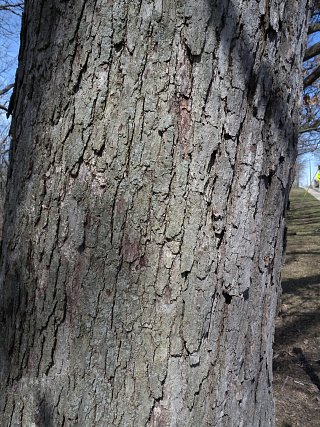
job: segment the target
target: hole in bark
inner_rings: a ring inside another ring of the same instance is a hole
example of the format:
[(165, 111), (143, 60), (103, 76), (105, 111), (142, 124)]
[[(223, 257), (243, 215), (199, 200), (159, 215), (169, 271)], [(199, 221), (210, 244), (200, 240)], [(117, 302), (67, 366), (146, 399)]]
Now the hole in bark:
[[(248, 94), (247, 96), (249, 101), (253, 101), (252, 100), (256, 91), (257, 85), (257, 75), (254, 73), (253, 73), (248, 83)], [(255, 107), (254, 107), (254, 113), (256, 116), (257, 112), (257, 108)]]
[(280, 156), (279, 161), (281, 163), (283, 163), (285, 159), (285, 157), (284, 156)]
[(93, 149), (94, 152), (96, 156), (101, 157), (102, 157), (103, 152), (105, 147), (104, 143), (99, 149)]
[(232, 300), (232, 296), (228, 294), (225, 292), (222, 293), (222, 294), (225, 299), (225, 303), (228, 305), (230, 304)]
[(85, 248), (85, 243), (83, 242), (80, 246), (79, 245), (77, 249), (78, 251), (80, 253), (84, 252)]
[(272, 178), (274, 174), (273, 172), (270, 172), (268, 176), (267, 177), (268, 186), (270, 186), (272, 181)]
[(207, 168), (207, 174), (209, 174), (211, 170), (213, 165), (215, 162), (217, 151), (213, 151), (211, 154), (210, 160)]
[(192, 55), (191, 53), (190, 57), (190, 61), (193, 63), (200, 63), (201, 61), (201, 54), (196, 55)]
[(192, 55), (191, 50), (187, 44), (186, 45), (186, 51), (189, 59), (191, 63), (197, 63), (201, 62), (201, 54), (193, 54)]
[(267, 189), (271, 186), (272, 180), (272, 178), (275, 172), (272, 170), (270, 170), (268, 175), (264, 175), (263, 178), (265, 186), (266, 190)]
[(120, 52), (123, 48), (124, 47), (124, 43), (122, 40), (121, 42), (114, 44), (114, 48), (116, 52)]
[(181, 277), (186, 279), (188, 276), (190, 272), (191, 271), (185, 271), (181, 273)]
[(243, 293), (243, 297), (246, 302), (249, 298), (249, 289), (246, 289)]
[(219, 249), (222, 243), (225, 232), (225, 228), (224, 228), (219, 232), (215, 232), (215, 236), (218, 240), (217, 245), (217, 249)]
[(277, 31), (275, 30), (271, 27), (269, 27), (267, 31), (268, 38), (270, 42), (272, 42), (276, 41), (277, 37)]
[(229, 140), (232, 139), (232, 136), (227, 133), (224, 133), (224, 138), (225, 140)]

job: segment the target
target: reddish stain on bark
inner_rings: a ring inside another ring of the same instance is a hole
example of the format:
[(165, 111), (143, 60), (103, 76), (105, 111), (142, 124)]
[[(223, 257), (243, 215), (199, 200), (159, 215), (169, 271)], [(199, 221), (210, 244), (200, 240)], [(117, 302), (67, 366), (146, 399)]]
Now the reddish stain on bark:
[(120, 197), (116, 200), (115, 205), (115, 215), (124, 211), (126, 204), (126, 200), (122, 197)]
[(172, 291), (170, 287), (171, 286), (166, 286), (164, 294), (164, 300), (166, 304), (170, 304), (171, 302), (171, 297)]
[(141, 255), (140, 253), (140, 257), (137, 259), (135, 261), (133, 266), (136, 271), (140, 270), (142, 268), (147, 266), (148, 259), (147, 258), (145, 255)]
[(32, 371), (33, 373), (36, 365), (35, 362), (35, 358), (33, 354), (31, 353), (29, 353), (28, 358), (27, 367), (27, 371), (31, 373)]
[(147, 258), (144, 254), (140, 259), (139, 262), (139, 266), (142, 267), (146, 267), (147, 265)]
[(105, 295), (108, 297), (110, 297), (113, 293), (114, 292), (110, 289), (106, 289), (105, 291)]
[(181, 150), (182, 157), (184, 158), (192, 152), (192, 146), (191, 141), (193, 130), (193, 125), (191, 115), (192, 102), (191, 99), (183, 97), (179, 102), (179, 110), (178, 133), (178, 139)]
[(250, 151), (255, 154), (257, 150), (257, 146), (256, 145), (252, 145), (250, 148)]
[(140, 243), (138, 239), (127, 236), (125, 236), (122, 249), (123, 251), (123, 259), (129, 263), (131, 263), (140, 258)]
[(170, 420), (169, 413), (168, 409), (166, 408), (162, 405), (158, 403), (156, 403), (155, 407), (154, 407), (151, 419), (151, 427), (166, 427), (170, 424)]
[(67, 321), (71, 325), (75, 324), (76, 319), (79, 309), (80, 304), (81, 276), (81, 257), (80, 255), (78, 262), (75, 267), (73, 276), (67, 282), (66, 288), (67, 304)]

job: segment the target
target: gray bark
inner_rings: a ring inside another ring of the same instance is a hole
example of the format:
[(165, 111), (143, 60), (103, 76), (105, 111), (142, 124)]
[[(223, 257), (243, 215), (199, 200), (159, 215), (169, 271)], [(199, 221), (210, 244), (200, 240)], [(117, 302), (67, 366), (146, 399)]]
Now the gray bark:
[(171, 426), (273, 427), (274, 411), (272, 392), (272, 345), (283, 243), (284, 215), (296, 149), (297, 106), (301, 89), (301, 63), (307, 16), (307, 0), (233, 1), (114, 0), (80, 1), (26, 0), (20, 61), (14, 94), (11, 157), (1, 263), (1, 426)]

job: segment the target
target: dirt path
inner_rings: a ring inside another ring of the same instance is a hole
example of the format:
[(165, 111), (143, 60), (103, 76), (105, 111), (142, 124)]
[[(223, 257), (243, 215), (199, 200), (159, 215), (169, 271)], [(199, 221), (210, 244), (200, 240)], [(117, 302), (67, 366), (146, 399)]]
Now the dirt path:
[(290, 197), (291, 203), (288, 226), (288, 234), (287, 253), (282, 276), (283, 293), (281, 311), (277, 321), (277, 325), (274, 349), (274, 387), (277, 415), (277, 427), (320, 427), (320, 272), (320, 201), (308, 194), (304, 195), (305, 190), (293, 190)]

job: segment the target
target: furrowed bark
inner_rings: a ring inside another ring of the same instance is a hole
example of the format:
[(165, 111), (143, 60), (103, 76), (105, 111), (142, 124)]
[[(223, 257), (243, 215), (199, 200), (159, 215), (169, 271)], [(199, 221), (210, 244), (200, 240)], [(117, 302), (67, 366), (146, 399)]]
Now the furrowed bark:
[(296, 151), (298, 102), (302, 86), (301, 67), (307, 19), (307, 1), (293, 0), (287, 8), (282, 1), (212, 1), (106, 0), (69, 2), (28, 0), (25, 6), (22, 44), (13, 105), (12, 144), (2, 251), (1, 286), (1, 425), (12, 426), (223, 426), (274, 426), (274, 407), (272, 395), (272, 345), (283, 243), (284, 217)]

